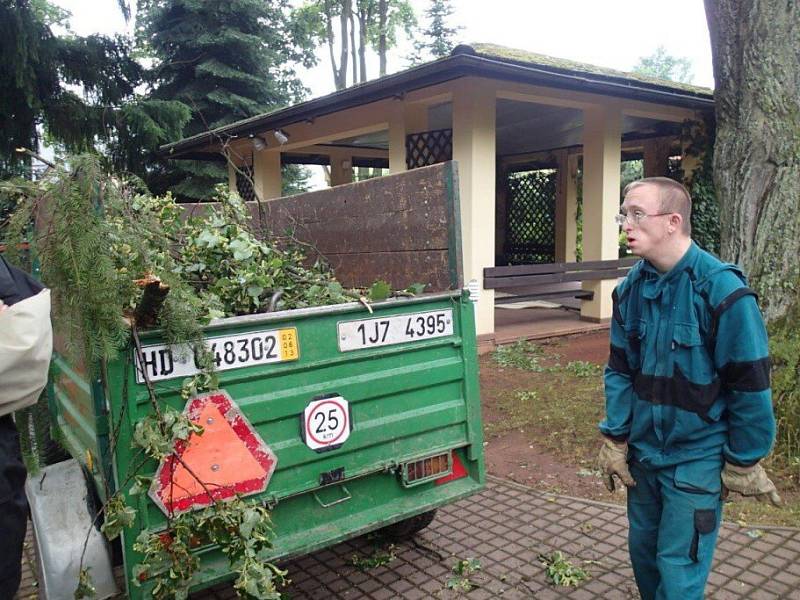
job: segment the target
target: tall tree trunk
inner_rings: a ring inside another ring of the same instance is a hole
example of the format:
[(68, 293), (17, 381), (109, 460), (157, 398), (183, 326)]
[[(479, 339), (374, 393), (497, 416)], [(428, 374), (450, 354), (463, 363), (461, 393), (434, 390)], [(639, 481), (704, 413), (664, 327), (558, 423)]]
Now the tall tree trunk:
[(342, 88), (339, 85), (340, 78), (339, 69), (337, 67), (334, 50), (333, 14), (331, 0), (326, 0), (323, 5), (325, 17), (326, 34), (332, 69), (335, 87), (338, 90)]
[(360, 71), (359, 81), (363, 83), (367, 81), (366, 57), (366, 50), (369, 24), (372, 17), (372, 0), (358, 0), (359, 36), (359, 44), (358, 48)]
[(379, 0), (378, 6), (379, 20), (379, 43), (378, 47), (379, 61), (379, 72), (380, 76), (386, 75), (387, 67), (387, 38), (388, 16), (388, 4), (389, 0)]
[(349, 22), (350, 32), (349, 30), (352, 61), (352, 84), (354, 85), (359, 82), (358, 69), (359, 65), (358, 56), (358, 48), (356, 44), (355, 33), (355, 20), (353, 7), (351, 5), (351, 9), (349, 17)]
[(714, 157), (714, 178), (721, 211), (721, 253), (724, 259), (740, 264), (750, 276), (751, 285), (760, 295), (762, 308), (768, 321), (781, 318), (800, 298), (800, 133), (800, 4), (785, 0), (704, 0), (710, 34), (715, 81), (715, 103), (717, 127)]
[(339, 76), (335, 84), (337, 90), (344, 89), (347, 85), (347, 70), (349, 51), (348, 24), (351, 15), (352, 5), (352, 0), (343, 0), (340, 17), (340, 36), (341, 46)]

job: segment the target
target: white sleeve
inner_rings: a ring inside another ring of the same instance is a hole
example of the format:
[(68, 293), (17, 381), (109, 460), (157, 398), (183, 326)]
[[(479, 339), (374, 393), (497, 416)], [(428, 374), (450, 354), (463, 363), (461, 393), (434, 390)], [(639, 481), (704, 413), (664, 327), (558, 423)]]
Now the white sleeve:
[(35, 295), (0, 311), (0, 416), (10, 413), (35, 403), (46, 384), (52, 350), (52, 331), (50, 319), (50, 291), (46, 289)]

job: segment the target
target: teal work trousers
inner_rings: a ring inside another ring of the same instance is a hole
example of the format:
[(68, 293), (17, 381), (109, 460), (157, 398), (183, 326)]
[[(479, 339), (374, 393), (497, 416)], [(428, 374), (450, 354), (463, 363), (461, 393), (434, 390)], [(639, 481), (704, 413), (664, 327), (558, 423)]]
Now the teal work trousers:
[(651, 471), (634, 460), (629, 467), (637, 486), (628, 489), (629, 549), (637, 585), (643, 600), (702, 600), (705, 586), (711, 566), (721, 517), (721, 458), (691, 462)]

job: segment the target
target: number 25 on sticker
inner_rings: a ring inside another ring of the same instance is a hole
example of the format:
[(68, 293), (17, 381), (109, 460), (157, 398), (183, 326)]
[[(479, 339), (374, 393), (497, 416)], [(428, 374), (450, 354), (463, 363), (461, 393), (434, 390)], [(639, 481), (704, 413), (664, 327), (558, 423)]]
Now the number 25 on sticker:
[(301, 431), (306, 444), (311, 450), (322, 451), (337, 448), (343, 444), (348, 438), (352, 429), (352, 423), (350, 418), (348, 401), (337, 394), (332, 396), (316, 399), (307, 405), (302, 415), (302, 424)]

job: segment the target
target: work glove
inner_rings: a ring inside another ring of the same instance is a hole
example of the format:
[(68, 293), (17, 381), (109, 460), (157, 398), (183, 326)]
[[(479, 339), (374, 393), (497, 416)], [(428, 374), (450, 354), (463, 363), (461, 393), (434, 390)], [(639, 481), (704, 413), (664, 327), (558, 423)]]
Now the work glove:
[(630, 473), (627, 462), (627, 454), (628, 446), (626, 442), (616, 442), (606, 437), (599, 453), (598, 462), (599, 467), (602, 472), (605, 485), (608, 490), (613, 493), (615, 489), (615, 482), (613, 478), (615, 474), (626, 487), (634, 487), (636, 483)]
[(770, 502), (775, 506), (781, 506), (782, 502), (774, 484), (769, 478), (762, 466), (758, 463), (748, 467), (734, 465), (726, 462), (722, 472), (722, 499), (726, 499), (730, 491), (736, 492), (744, 496), (751, 496), (762, 502)]

